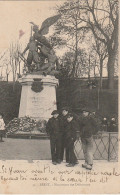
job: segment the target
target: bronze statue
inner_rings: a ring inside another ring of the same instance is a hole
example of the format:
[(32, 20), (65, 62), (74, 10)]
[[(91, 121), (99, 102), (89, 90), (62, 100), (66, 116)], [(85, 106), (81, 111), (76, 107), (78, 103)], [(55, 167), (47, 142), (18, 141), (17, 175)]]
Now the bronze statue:
[[(41, 27), (39, 31), (39, 29), (37, 25), (32, 22), (31, 23), (33, 26), (33, 30), (34, 34), (33, 35), (34, 39), (38, 42), (40, 53), (40, 68), (41, 70), (45, 70), (46, 68), (46, 74), (50, 74), (55, 68), (55, 62), (57, 67), (58, 67), (58, 60), (54, 50), (52, 47), (52, 46), (49, 42), (44, 35), (48, 33), (49, 31), (49, 27), (55, 23), (60, 17), (60, 15), (58, 15), (48, 18), (43, 22)], [(47, 64), (44, 64), (44, 66), (42, 66), (44, 62), (45, 58), (47, 58), (48, 62)]]
[(23, 52), (22, 55), (24, 55), (28, 49), (29, 51), (27, 59), (27, 64), (29, 73), (31, 70), (32, 72), (32, 67), (31, 66), (33, 61), (36, 65), (36, 67), (33, 67), (37, 70), (39, 67), (40, 59), (39, 58), (38, 51), (37, 53), (38, 48), (38, 44), (35, 40), (33, 36), (30, 38), (30, 40), (27, 46)]
[[(46, 75), (48, 74), (53, 75), (58, 72), (55, 68), (55, 63), (57, 68), (58, 68), (58, 64), (59, 65), (57, 57), (54, 50), (49, 42), (44, 35), (48, 33), (49, 31), (49, 27), (55, 23), (60, 17), (60, 15), (57, 15), (46, 19), (42, 24), (40, 29), (40, 31), (38, 26), (32, 22), (30, 22), (33, 26), (33, 36), (31, 37), (29, 42), (27, 46), (23, 52), (22, 55), (22, 57), (29, 48), (29, 51), (27, 59), (27, 64), (28, 70), (29, 72), (34, 71), (39, 71)], [(45, 64), (45, 60), (46, 58), (48, 62), (46, 63)], [(34, 64), (31, 63), (33, 62)]]

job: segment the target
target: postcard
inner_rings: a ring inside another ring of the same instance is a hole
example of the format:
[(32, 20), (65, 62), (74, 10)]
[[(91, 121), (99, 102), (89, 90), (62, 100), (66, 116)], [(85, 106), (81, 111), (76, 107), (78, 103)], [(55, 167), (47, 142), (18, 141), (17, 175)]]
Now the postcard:
[(118, 76), (118, 58), (119, 54), (118, 49), (119, 32), (118, 19), (118, 0), (65, 0), (11, 1), (0, 1), (0, 21), (1, 26), (0, 31), (0, 193), (3, 194), (120, 194), (120, 189), (119, 185), (120, 177), (119, 152), (119, 139), (118, 94), (119, 83)]

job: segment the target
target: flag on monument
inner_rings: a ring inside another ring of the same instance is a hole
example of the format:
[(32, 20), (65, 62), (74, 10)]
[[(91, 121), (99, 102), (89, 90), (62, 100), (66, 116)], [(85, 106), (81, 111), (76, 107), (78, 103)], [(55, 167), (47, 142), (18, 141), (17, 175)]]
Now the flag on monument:
[(19, 39), (26, 33), (22, 30), (19, 30)]

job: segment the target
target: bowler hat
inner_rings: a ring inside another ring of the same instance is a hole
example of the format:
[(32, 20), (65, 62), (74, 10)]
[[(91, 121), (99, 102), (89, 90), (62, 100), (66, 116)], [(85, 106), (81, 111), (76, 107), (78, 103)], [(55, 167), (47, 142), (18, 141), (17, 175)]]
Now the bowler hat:
[(54, 110), (51, 114), (51, 115), (58, 114), (60, 113), (56, 110)]

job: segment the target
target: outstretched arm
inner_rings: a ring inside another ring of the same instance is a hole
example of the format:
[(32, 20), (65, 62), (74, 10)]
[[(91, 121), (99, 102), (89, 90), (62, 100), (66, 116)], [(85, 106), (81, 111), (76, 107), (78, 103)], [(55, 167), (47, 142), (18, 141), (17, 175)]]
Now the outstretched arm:
[(24, 50), (22, 54), (23, 56), (29, 48), (29, 43), (26, 48)]

